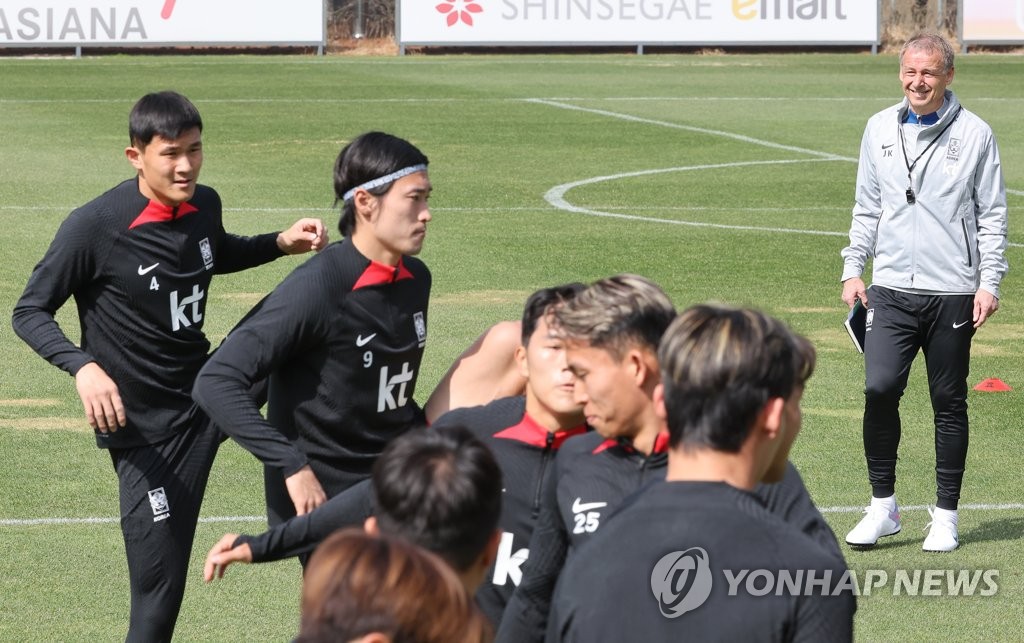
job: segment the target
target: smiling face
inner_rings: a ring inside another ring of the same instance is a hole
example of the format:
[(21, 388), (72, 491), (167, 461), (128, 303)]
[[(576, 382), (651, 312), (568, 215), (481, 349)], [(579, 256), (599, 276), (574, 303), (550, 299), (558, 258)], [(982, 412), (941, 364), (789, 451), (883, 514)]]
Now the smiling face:
[(527, 392), (526, 411), (537, 421), (549, 429), (568, 429), (583, 423), (582, 405), (574, 400), (575, 379), (567, 364), (564, 340), (551, 330), (546, 314), (537, 319), (536, 327), (526, 346), (519, 347), (516, 352), (521, 375), (527, 379)]
[(422, 250), (426, 232), (426, 224), (432, 219), (428, 206), (428, 201), (432, 188), (427, 172), (420, 171), (401, 178), (394, 182), (386, 193), (380, 196), (375, 196), (364, 190), (357, 191), (355, 196), (357, 207), (357, 223), (352, 239), (361, 252), (370, 259), (390, 265), (397, 265), (402, 255), (416, 255)]
[(941, 53), (937, 49), (909, 48), (904, 54), (901, 60), (899, 77), (905, 94), (909, 101), (912, 111), (919, 116), (935, 112), (942, 106), (945, 89), (953, 81), (954, 68), (944, 69)]
[(140, 192), (148, 198), (168, 206), (175, 207), (191, 199), (194, 194), (203, 158), (201, 131), (197, 126), (185, 131), (176, 139), (168, 139), (156, 134), (149, 143), (142, 148), (137, 144), (126, 149), (126, 156), (138, 172)]

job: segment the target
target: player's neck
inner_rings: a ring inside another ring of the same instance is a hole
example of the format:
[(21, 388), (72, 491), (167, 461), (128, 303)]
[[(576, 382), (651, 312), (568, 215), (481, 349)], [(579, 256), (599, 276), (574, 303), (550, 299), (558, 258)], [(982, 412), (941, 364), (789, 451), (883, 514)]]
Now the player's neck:
[(366, 227), (355, 231), (351, 236), (351, 242), (362, 255), (371, 260), (386, 265), (397, 266), (402, 257), (401, 253), (396, 252), (388, 248), (384, 245), (371, 232), (366, 232)]
[(753, 465), (748, 454), (743, 451), (736, 453), (729, 453), (706, 448), (690, 448), (685, 450), (680, 446), (670, 450), (666, 480), (676, 481), (724, 482), (739, 489), (752, 490), (757, 483)]
[(645, 455), (651, 455), (655, 448), (659, 434), (666, 430), (665, 424), (655, 415), (653, 405), (651, 405), (649, 412), (645, 412), (645, 416), (642, 420), (639, 431), (635, 434), (631, 441), (634, 448)]

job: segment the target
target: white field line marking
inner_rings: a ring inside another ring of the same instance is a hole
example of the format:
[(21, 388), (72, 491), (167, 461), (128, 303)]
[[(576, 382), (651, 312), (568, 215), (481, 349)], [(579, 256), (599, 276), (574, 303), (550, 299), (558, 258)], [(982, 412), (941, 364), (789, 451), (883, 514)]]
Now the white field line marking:
[[(484, 102), (520, 102), (524, 99), (513, 97), (506, 98), (341, 98), (219, 98), (197, 99), (196, 102), (202, 104), (410, 104)], [(97, 98), (65, 99), (0, 99), (0, 104), (22, 105), (73, 104), (129, 104), (138, 99)]]
[(604, 110), (580, 107), (566, 103), (541, 99), (529, 99), (525, 102), (536, 103), (569, 110), (596, 114), (633, 122), (657, 125), (663, 127), (722, 137), (770, 148), (801, 153), (829, 160), (843, 160), (856, 163), (856, 159), (841, 156), (800, 147), (785, 145), (734, 133), (639, 117), (621, 113)]
[[(94, 524), (110, 524), (119, 522), (121, 518), (113, 517), (89, 517), (87, 518), (46, 518), (24, 519), (0, 519), (0, 526), (5, 527), (36, 526), (40, 525), (57, 526), (64, 526)], [(1017, 511), (1024, 510), (1024, 504), (1016, 503), (979, 503), (977, 504), (962, 504), (958, 507), (962, 510), (975, 511)], [(266, 516), (220, 516), (218, 517), (200, 517), (198, 523), (251, 522), (266, 522)], [(859, 513), (864, 510), (864, 506), (844, 506), (822, 507), (818, 509), (822, 514), (838, 513)], [(929, 505), (900, 506), (900, 511), (924, 511), (928, 509)]]
[[(427, 97), (392, 98), (302, 98), (298, 97), (282, 98), (241, 97), (231, 98), (200, 98), (196, 102), (207, 103), (220, 103), (315, 104), (324, 103), (337, 104), (424, 103), (554, 101), (623, 102), (691, 102), (695, 103), (718, 102), (755, 102), (759, 104), (767, 102), (787, 103), (792, 102), (844, 103), (855, 102), (893, 104), (893, 96), (869, 97), (758, 97), (670, 96), (564, 97), (520, 97), (510, 96), (493, 98), (465, 97), (431, 98)], [(129, 104), (138, 99), (133, 96), (121, 98), (0, 98), (0, 104)], [(1024, 100), (1019, 97), (972, 97), (971, 102), (1019, 102)]]
[[(0, 519), (0, 526), (25, 526), (48, 525), (74, 525), (120, 523), (120, 517), (89, 517), (87, 518), (45, 518), (23, 519)], [(198, 523), (248, 522), (266, 522), (266, 516), (223, 516), (221, 517), (200, 517)]]
[[(815, 206), (795, 207), (742, 207), (720, 206), (713, 207), (705, 206), (630, 206), (632, 210), (672, 211), (691, 212), (766, 212), (773, 213), (834, 211), (849, 212), (849, 207), (819, 207)], [(550, 212), (550, 207), (538, 205), (536, 206), (504, 207), (460, 207), (431, 207), (431, 212)], [(259, 212), (278, 213), (301, 212), (319, 212), (333, 215), (337, 211), (329, 208), (295, 207), (267, 208), (255, 208), (237, 207), (235, 208), (222, 208), (226, 212)], [(77, 206), (20, 206), (0, 205), (0, 211), (47, 211), (70, 212)], [(653, 172), (663, 172), (672, 170), (656, 170)]]
[[(979, 511), (1007, 511), (1024, 510), (1024, 504), (1014, 503), (1003, 503), (1001, 504), (960, 504), (958, 508), (962, 510)], [(865, 506), (836, 506), (819, 508), (820, 513), (860, 513), (864, 511)], [(930, 508), (930, 505), (912, 505), (908, 506), (900, 506), (899, 511), (924, 511)]]
[(553, 206), (562, 210), (595, 216), (671, 224), (722, 229), (759, 231), (807, 234), (829, 236), (846, 236), (846, 233), (826, 231), (811, 231), (803, 229), (771, 228), (756, 226), (746, 226), (684, 221), (607, 212), (572, 205), (563, 197), (567, 191), (578, 186), (630, 177), (672, 172), (700, 170), (759, 165), (820, 162), (838, 160), (834, 159), (819, 158), (815, 159), (772, 161), (752, 161), (648, 170), (590, 178), (557, 186), (548, 191), (543, 198)]
[[(800, 230), (751, 226), (736, 226), (698, 222), (689, 222), (605, 212), (574, 206), (564, 199), (564, 193), (573, 187), (598, 182), (657, 173), (755, 165), (783, 164), (812, 161), (808, 159), (715, 164), (624, 173), (579, 181), (556, 186), (546, 193), (545, 199), (556, 208), (588, 215), (701, 227), (728, 229), (835, 236), (847, 236), (847, 233)], [(818, 158), (813, 160), (857, 162), (854, 158), (794, 146), (790, 146), (720, 130), (715, 130), (644, 118), (612, 111), (588, 108), (544, 99), (527, 99), (527, 102), (542, 104), (562, 109), (596, 114), (618, 119), (722, 137), (760, 146), (807, 154)], [(1024, 191), (1007, 189), (1007, 193), (1024, 197)], [(1024, 247), (1024, 244), (1008, 243), (1013, 247)]]

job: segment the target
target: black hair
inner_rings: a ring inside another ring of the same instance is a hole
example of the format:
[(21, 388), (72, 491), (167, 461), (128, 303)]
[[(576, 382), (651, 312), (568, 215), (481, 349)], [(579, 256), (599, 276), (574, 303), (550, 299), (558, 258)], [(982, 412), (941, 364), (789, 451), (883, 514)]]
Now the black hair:
[(587, 287), (583, 284), (578, 282), (566, 284), (538, 290), (529, 296), (524, 306), (521, 327), (521, 341), (523, 346), (527, 346), (541, 318), (551, 313), (553, 308), (571, 300)]
[(376, 498), (375, 516), (381, 532), (402, 537), (437, 554), (459, 571), (465, 571), (477, 560), (496, 530), (501, 511), (503, 483), (501, 469), (488, 447), (463, 426), (453, 425), (435, 429), (413, 429), (392, 441), (375, 463), (372, 475)]
[(177, 139), (185, 132), (193, 128), (203, 129), (203, 123), (198, 110), (185, 96), (173, 91), (163, 91), (148, 94), (139, 99), (133, 107), (129, 117), (129, 132), (130, 144), (141, 149), (146, 147), (156, 135), (169, 140)]
[[(411, 166), (429, 163), (428, 158), (417, 148), (408, 141), (389, 134), (374, 131), (360, 135), (343, 148), (336, 159), (334, 167), (334, 180), (335, 204), (342, 202), (342, 212), (339, 224), (339, 230), (343, 236), (349, 236), (355, 231), (355, 209), (353, 200), (344, 201), (343, 196), (347, 191), (365, 183)], [(393, 184), (392, 182), (367, 190), (372, 194), (379, 196), (387, 193)]]
[(704, 304), (692, 307), (681, 313), (665, 333), (658, 352), (671, 446), (706, 448), (732, 453), (740, 450), (762, 409), (773, 398), (787, 399), (812, 376), (816, 360), (813, 345), (805, 338), (794, 333), (781, 321), (755, 310)]

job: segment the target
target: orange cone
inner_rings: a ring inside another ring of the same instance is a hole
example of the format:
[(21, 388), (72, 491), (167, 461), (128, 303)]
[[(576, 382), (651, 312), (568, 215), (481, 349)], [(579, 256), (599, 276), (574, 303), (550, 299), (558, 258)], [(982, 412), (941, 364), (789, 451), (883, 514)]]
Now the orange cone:
[(974, 390), (992, 392), (1001, 392), (1014, 390), (1011, 387), (1001, 380), (997, 378), (989, 378), (984, 380), (974, 387)]

